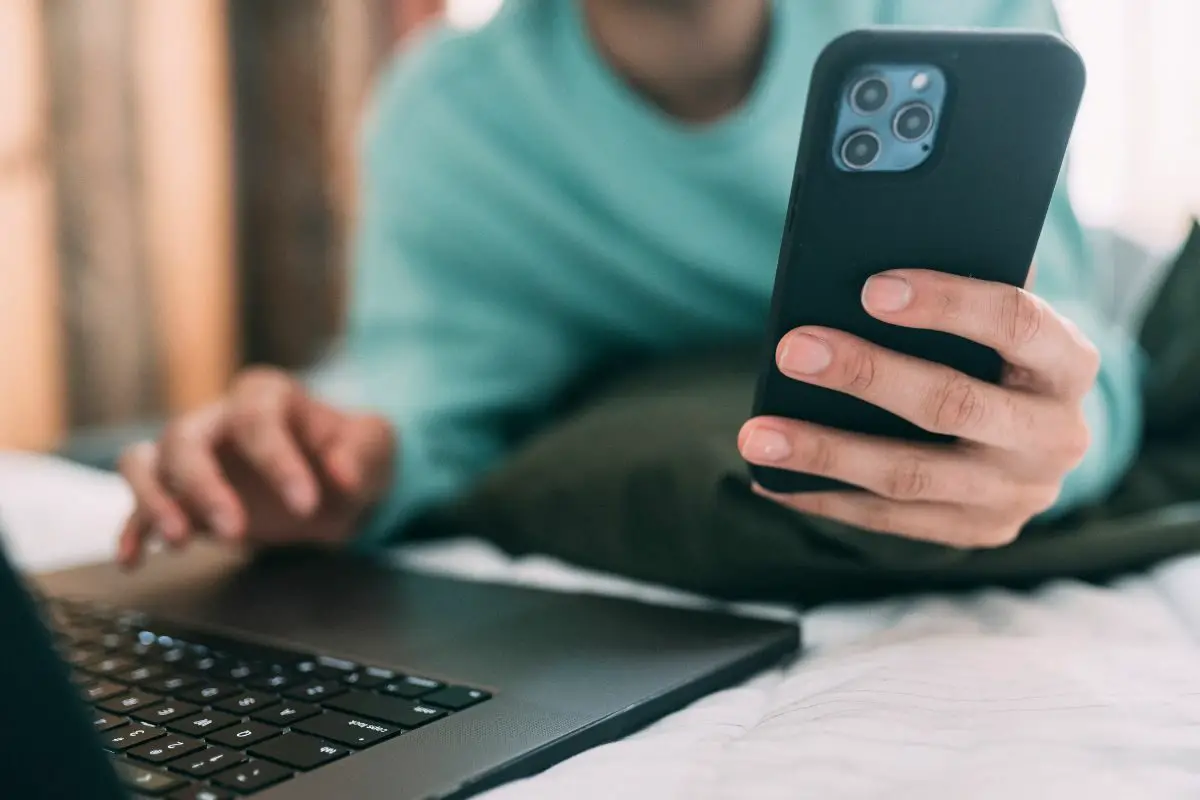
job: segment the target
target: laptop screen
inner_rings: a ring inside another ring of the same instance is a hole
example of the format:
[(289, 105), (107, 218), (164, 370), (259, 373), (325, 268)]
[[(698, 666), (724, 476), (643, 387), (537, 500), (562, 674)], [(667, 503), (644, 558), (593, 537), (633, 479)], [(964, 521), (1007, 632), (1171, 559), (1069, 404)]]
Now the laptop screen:
[(65, 798), (85, 798), (99, 800), (127, 800), (120, 787), (72, 685), (66, 665), (55, 654), (49, 634), (40, 621), (33, 601), (0, 547), (0, 705), (0, 795), (25, 800), (61, 800)]

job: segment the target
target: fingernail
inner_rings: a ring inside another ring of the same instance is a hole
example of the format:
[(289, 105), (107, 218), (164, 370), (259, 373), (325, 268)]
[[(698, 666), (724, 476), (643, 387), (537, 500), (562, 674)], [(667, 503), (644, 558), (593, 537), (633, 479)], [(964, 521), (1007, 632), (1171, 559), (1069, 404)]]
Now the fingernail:
[(778, 431), (763, 427), (758, 427), (751, 431), (746, 440), (743, 449), (743, 455), (750, 461), (760, 463), (764, 462), (775, 463), (785, 461), (790, 457), (792, 450), (791, 445), (787, 437)]
[(211, 518), (211, 522), (214, 532), (220, 536), (227, 538), (234, 538), (236, 535), (236, 522), (231, 514), (225, 511), (216, 511)]
[(168, 548), (172, 550), (178, 549), (182, 543), (181, 537), (173, 536), (167, 533), (167, 531), (160, 527), (156, 527), (152, 532), (152, 538), (157, 539), (165, 543)]
[(349, 452), (342, 450), (334, 453), (330, 458), (330, 467), (344, 487), (357, 488), (360, 478), (358, 464)]
[(896, 312), (904, 309), (910, 304), (912, 297), (912, 288), (908, 281), (900, 277), (892, 275), (877, 275), (870, 278), (864, 287), (862, 300), (865, 307), (869, 310), (880, 312)]
[(181, 525), (177, 520), (171, 519), (166, 519), (158, 523), (155, 530), (155, 534), (161, 538), (170, 541), (178, 541), (184, 538), (184, 531)]
[(292, 511), (301, 515), (306, 515), (312, 512), (317, 501), (310, 486), (302, 483), (291, 483), (285, 489), (286, 500)]
[(784, 371), (801, 374), (812, 375), (819, 373), (828, 367), (832, 360), (832, 352), (828, 344), (822, 340), (808, 334), (793, 334), (786, 340), (779, 356), (780, 366)]

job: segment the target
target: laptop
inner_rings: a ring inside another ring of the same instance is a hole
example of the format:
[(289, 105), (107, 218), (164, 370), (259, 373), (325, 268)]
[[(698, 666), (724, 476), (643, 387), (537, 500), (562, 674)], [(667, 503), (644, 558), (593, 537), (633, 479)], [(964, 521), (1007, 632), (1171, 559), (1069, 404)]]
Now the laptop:
[(646, 605), (618, 599), (462, 581), (408, 572), (365, 557), (296, 551), (253, 557), (214, 547), (197, 547), (180, 556), (161, 555), (132, 575), (104, 563), (21, 580), (0, 552), (0, 796), (29, 800), (140, 799), (217, 800), (250, 796), (267, 800), (461, 798), (538, 771), (595, 745), (623, 736), (690, 702), (791, 656), (800, 647), (798, 626), (719, 613)]

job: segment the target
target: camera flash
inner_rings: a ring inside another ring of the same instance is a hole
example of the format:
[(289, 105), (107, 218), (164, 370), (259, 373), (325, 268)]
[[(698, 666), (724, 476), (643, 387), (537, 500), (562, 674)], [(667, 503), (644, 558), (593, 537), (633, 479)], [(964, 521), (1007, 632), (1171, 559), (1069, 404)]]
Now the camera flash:
[(916, 91), (923, 91), (928, 88), (930, 81), (929, 75), (924, 72), (917, 72), (912, 79), (911, 84), (912, 89)]

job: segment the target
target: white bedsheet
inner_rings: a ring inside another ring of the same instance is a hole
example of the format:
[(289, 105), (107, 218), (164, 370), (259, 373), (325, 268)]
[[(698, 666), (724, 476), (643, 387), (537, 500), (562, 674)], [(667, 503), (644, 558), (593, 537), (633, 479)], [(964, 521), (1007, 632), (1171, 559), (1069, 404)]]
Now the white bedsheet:
[[(620, 742), (591, 750), (538, 776), (494, 791), (489, 800), (624, 798), (1037, 798), (1200, 798), (1200, 559), (1183, 559), (1105, 590), (1063, 581), (1028, 596), (992, 590), (961, 599), (929, 598), (823, 609), (804, 619), (808, 651), (802, 659), (705, 699)], [(13, 553), (30, 568), (48, 568), (104, 556), (129, 499), (115, 480), (60, 464), (0, 454), (0, 514), (11, 531)], [(655, 602), (697, 602), (670, 592), (573, 570), (545, 559), (509, 560), (479, 543), (463, 542), (426, 548), (404, 557), (421, 568), (577, 591), (599, 591), (639, 596)], [(787, 617), (787, 609), (747, 609)]]

